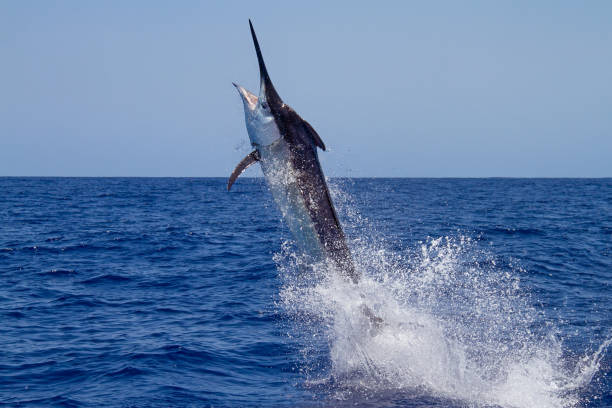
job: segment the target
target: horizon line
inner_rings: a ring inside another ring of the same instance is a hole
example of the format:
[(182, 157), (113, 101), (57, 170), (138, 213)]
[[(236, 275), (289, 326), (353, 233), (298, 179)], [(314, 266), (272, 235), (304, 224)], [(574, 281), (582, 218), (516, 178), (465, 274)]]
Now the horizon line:
[[(612, 179), (612, 176), (333, 176), (325, 178), (332, 179)], [(94, 178), (114, 179), (127, 178), (141, 179), (145, 178), (156, 179), (212, 179), (228, 179), (228, 176), (37, 176), (8, 176), (0, 175), (0, 179), (17, 178)], [(264, 176), (245, 176), (240, 179), (264, 179)]]

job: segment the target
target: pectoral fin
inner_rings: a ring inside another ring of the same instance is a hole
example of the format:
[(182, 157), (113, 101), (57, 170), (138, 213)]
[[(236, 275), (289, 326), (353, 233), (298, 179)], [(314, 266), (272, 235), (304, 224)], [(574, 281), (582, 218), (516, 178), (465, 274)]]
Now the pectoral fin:
[(228, 182), (227, 189), (229, 191), (236, 180), (244, 170), (246, 170), (249, 166), (258, 161), (259, 161), (260, 157), (259, 152), (255, 150), (247, 155), (236, 167), (232, 173), (230, 177)]

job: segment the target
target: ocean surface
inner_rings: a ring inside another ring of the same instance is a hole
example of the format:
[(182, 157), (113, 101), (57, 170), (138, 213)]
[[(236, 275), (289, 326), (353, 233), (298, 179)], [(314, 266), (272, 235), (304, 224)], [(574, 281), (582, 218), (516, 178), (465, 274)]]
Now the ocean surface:
[[(262, 179), (240, 179), (229, 193), (223, 178), (0, 178), (0, 404), (24, 407), (612, 407), (612, 179), (331, 179), (330, 188), (356, 263), (365, 277), (356, 287), (341, 280), (325, 265), (305, 265), (295, 252), (291, 238)], [(373, 327), (360, 311), (365, 304), (384, 320), (381, 327)]]

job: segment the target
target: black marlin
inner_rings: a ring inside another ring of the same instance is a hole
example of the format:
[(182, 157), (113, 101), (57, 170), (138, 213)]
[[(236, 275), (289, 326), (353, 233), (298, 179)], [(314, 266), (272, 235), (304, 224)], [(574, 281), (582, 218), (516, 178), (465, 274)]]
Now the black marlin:
[(291, 107), (284, 103), (276, 91), (268, 74), (257, 38), (250, 20), (250, 29), (258, 60), (260, 73), (260, 92), (258, 97), (240, 86), (235, 84), (243, 101), (247, 131), (254, 150), (241, 161), (231, 175), (228, 184), (228, 190), (243, 171), (253, 163), (259, 162), (274, 198), (299, 247), (306, 253), (318, 261), (329, 259), (342, 274), (357, 284), (360, 275), (355, 268), (324, 177), (318, 157), (318, 148), (325, 150), (325, 145), (317, 133), (310, 124), (299, 116)]

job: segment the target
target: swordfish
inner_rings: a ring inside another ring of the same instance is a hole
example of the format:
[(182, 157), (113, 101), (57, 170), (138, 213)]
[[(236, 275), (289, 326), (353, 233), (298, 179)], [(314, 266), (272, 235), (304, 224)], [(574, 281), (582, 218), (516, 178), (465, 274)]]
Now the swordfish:
[(254, 163), (259, 162), (268, 185), (277, 204), (299, 248), (315, 262), (330, 260), (341, 275), (355, 283), (359, 281), (360, 275), (356, 270), (341, 226), (331, 198), (318, 156), (318, 148), (325, 151), (325, 145), (313, 127), (281, 99), (271, 82), (253, 26), (249, 19), (250, 30), (258, 60), (260, 75), (260, 89), (259, 97), (239, 85), (233, 84), (237, 89), (243, 101), (247, 131), (254, 150), (239, 163), (231, 175), (227, 187), (229, 191), (233, 183), (245, 169)]

